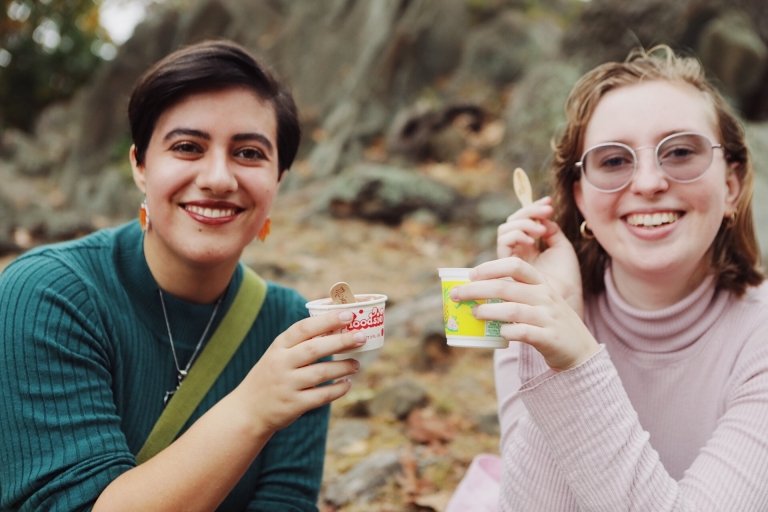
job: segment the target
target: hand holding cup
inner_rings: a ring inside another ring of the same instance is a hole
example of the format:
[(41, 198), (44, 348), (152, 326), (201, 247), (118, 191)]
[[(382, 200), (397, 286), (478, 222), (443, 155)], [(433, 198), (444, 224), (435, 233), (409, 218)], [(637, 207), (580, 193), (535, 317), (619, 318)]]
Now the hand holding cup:
[(349, 332), (360, 332), (367, 342), (362, 346), (351, 350), (344, 351), (343, 355), (379, 349), (384, 345), (384, 315), (387, 296), (383, 294), (353, 294), (347, 283), (341, 282), (332, 286), (328, 297), (307, 302), (306, 306), (311, 316), (317, 316), (329, 312), (337, 312), (346, 311), (352, 314), (351, 320), (344, 326), (336, 332), (344, 333)]

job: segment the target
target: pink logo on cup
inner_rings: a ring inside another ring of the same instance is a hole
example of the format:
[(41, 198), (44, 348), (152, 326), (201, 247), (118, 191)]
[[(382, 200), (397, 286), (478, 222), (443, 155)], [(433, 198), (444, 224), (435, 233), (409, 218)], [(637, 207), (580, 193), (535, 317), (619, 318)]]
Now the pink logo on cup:
[(365, 314), (363, 309), (358, 310), (357, 314), (353, 313), (353, 320), (346, 327), (349, 331), (366, 329), (378, 326), (383, 325), (384, 321), (384, 317), (383, 308), (373, 307), (366, 318), (359, 318), (359, 315)]

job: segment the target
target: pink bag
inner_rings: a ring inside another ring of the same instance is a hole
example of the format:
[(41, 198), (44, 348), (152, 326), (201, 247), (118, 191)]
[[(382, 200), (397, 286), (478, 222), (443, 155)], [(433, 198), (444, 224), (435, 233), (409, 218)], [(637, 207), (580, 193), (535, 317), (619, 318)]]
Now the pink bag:
[(445, 512), (499, 512), (499, 499), (501, 471), (502, 463), (500, 457), (490, 454), (480, 454), (475, 456), (464, 476), (457, 487), (446, 508)]

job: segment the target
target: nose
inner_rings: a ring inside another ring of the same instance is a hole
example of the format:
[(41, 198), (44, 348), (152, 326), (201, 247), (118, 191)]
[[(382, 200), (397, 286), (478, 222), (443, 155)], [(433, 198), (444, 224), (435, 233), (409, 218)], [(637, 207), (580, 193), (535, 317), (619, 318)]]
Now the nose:
[(646, 195), (652, 195), (667, 190), (669, 186), (669, 182), (666, 175), (658, 163), (654, 146), (646, 146), (635, 149), (636, 159), (636, 168), (629, 188), (635, 193)]
[(237, 180), (225, 151), (210, 151), (206, 158), (199, 161), (200, 168), (195, 181), (197, 186), (202, 190), (206, 190), (216, 195), (223, 195), (237, 190), (238, 184)]

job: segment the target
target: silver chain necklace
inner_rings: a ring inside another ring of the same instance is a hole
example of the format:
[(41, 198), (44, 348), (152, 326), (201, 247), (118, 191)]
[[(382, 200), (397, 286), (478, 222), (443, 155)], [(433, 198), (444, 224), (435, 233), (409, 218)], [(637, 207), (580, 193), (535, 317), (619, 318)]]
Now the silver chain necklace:
[(158, 288), (162, 310), (167, 330), (168, 337), (173, 357), (174, 362), (177, 372), (177, 377), (178, 383), (173, 390), (166, 391), (163, 400), (165, 406), (179, 388), (183, 380), (188, 374), (190, 368), (199, 352), (216, 315), (223, 298), (223, 293), (216, 301), (213, 311), (203, 332), (192, 354), (185, 367), (182, 369), (179, 364), (172, 335), (162, 290)]

